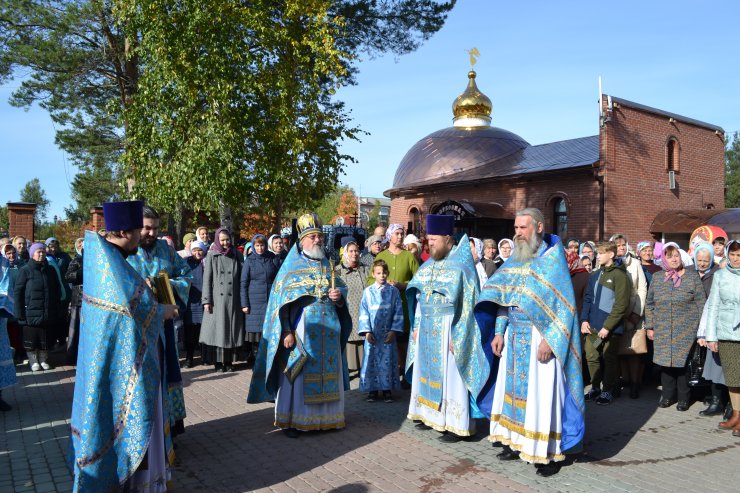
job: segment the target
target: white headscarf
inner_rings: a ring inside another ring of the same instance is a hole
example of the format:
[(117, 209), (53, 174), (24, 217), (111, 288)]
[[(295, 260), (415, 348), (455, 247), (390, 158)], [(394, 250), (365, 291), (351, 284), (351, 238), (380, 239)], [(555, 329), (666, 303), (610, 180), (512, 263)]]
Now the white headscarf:
[(468, 238), (474, 243), (475, 249), (478, 259), (479, 263), (482, 260), (483, 256), (483, 252), (484, 248), (483, 243), (480, 239), (473, 237)]
[(498, 256), (504, 260), (508, 259), (508, 257), (504, 258), (501, 254), (501, 246), (503, 242), (508, 242), (510, 246), (511, 250), (509, 256), (513, 253), (515, 246), (513, 240), (506, 238), (504, 238), (498, 242)]

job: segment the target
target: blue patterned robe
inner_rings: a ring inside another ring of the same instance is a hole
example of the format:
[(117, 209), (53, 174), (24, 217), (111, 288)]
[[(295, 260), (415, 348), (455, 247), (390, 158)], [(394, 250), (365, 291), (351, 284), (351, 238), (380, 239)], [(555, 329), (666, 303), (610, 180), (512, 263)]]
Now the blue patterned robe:
[(8, 320), (14, 316), (13, 285), (10, 264), (6, 258), (0, 256), (0, 391), (5, 388), (15, 385), (17, 380), (16, 375), (12, 352), (8, 336), (7, 325)]
[[(71, 441), (75, 492), (118, 491), (120, 485), (131, 477), (141, 463), (148, 449), (154, 420), (156, 400), (163, 379), (157, 344), (163, 341), (163, 311), (143, 279), (126, 261), (118, 249), (95, 232), (87, 231), (85, 238), (84, 286), (78, 360), (71, 420)], [(169, 438), (169, 428), (165, 422), (165, 449), (170, 465), (174, 456)]]
[[(410, 339), (405, 372), (407, 381), (412, 381), (412, 372), (419, 372), (422, 376), (418, 399), (419, 403), (438, 411), (442, 405), (442, 383), (445, 379), (442, 363), (448, 350), (442, 340), (444, 317), (452, 316), (450, 339), (454, 355), (455, 364), (469, 393), (471, 417), (483, 417), (475, 405), (475, 399), (485, 387), (490, 377), (490, 369), (482, 344), (482, 337), (472, 311), (480, 290), (479, 282), (467, 235), (465, 235), (445, 259), (438, 261), (431, 258), (420, 267), (406, 289), (412, 331), (418, 331), (417, 341)], [(415, 317), (418, 303), (421, 317)]]
[(400, 384), (398, 372), (398, 353), (395, 339), (389, 345), (384, 342), (386, 335), (391, 331), (403, 334), (404, 326), (403, 305), (397, 288), (388, 284), (380, 286), (376, 283), (364, 289), (359, 310), (359, 320), (358, 335), (364, 336), (371, 331), (375, 339), (374, 345), (365, 340), (363, 364), (360, 373), (360, 390), (365, 392), (387, 390), (396, 390), (400, 388)]
[[(526, 337), (519, 329), (531, 322), (551, 348), (564, 377), (566, 388), (562, 420), (561, 449), (563, 453), (576, 452), (581, 449), (585, 428), (580, 333), (573, 289), (563, 247), (557, 236), (546, 234), (535, 260), (523, 262), (518, 261), (512, 256), (489, 278), (482, 291), (475, 309), (475, 316), (482, 331), (487, 335), (486, 352), (492, 369), (498, 368), (499, 362), (492, 353), (490, 346), (494, 333), (503, 335), (509, 326), (509, 336)], [(499, 422), (508, 429), (507, 423), (522, 421), (515, 415), (521, 407), (517, 405), (517, 395), (508, 395), (510, 388), (514, 394), (528, 382), (528, 374), (516, 374), (520, 378), (515, 379), (510, 367), (512, 362), (502, 362), (509, 377), (506, 384), (507, 398), (503, 413), (507, 415)], [(491, 403), (494, 388), (490, 386), (479, 396), (478, 405), (491, 419), (498, 420), (499, 416), (491, 416)], [(517, 368), (527, 369), (526, 361), (518, 361)], [(516, 316), (517, 320), (510, 324), (509, 316)], [(513, 313), (508, 307), (517, 307)], [(520, 358), (529, 358), (527, 353)]]
[[(313, 261), (300, 254), (294, 245), (283, 263), (273, 284), (266, 312), (262, 335), (255, 363), (247, 400), (248, 404), (275, 400), (278, 392), (280, 376), (289, 360), (298, 356), (296, 347), (290, 352), (282, 346), (282, 332), (294, 330), (299, 319), (303, 317), (306, 333), (302, 344), (309, 358), (301, 372), (304, 376), (303, 392), (305, 404), (318, 404), (338, 401), (340, 384), (344, 390), (349, 390), (349, 380), (344, 349), (353, 325), (346, 304), (337, 308), (326, 297), (330, 284), (331, 268), (328, 260)], [(346, 300), (347, 291), (343, 281), (337, 277), (334, 282)], [(338, 382), (336, 376), (341, 360), (343, 382)]]
[[(156, 240), (153, 248), (149, 251), (139, 247), (136, 255), (129, 256), (127, 260), (132, 267), (144, 278), (152, 278), (163, 271), (167, 272), (181, 314), (185, 312), (189, 296), (189, 290), (192, 279), (191, 269), (183, 258), (163, 240)], [(167, 369), (167, 384), (168, 408), (171, 427), (183, 428), (181, 422), (186, 417), (186, 413), (175, 330), (173, 321), (164, 321), (165, 347), (165, 358)]]

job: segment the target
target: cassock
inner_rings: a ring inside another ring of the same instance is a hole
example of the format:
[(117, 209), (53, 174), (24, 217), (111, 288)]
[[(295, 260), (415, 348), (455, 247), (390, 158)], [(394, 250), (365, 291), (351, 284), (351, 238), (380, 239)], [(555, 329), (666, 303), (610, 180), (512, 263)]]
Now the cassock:
[[(489, 332), (495, 327), (495, 334), (504, 336), (504, 347), (501, 357), (490, 360), (493, 368), (498, 368), (493, 389), (479, 397), (478, 404), (491, 420), (489, 441), (502, 443), (519, 452), (522, 459), (531, 463), (545, 463), (564, 460), (564, 453), (581, 451), (585, 427), (580, 335), (574, 294), (562, 243), (556, 235), (544, 235), (544, 240), (534, 259), (522, 262), (511, 256), (489, 279), (483, 289), (474, 312), (482, 331)], [(537, 361), (538, 346), (544, 339), (555, 355), (548, 363)]]
[(360, 390), (365, 392), (389, 390), (396, 390), (400, 388), (400, 382), (398, 372), (398, 352), (395, 338), (390, 344), (384, 342), (387, 334), (392, 331), (402, 335), (404, 330), (403, 304), (397, 288), (388, 284), (380, 285), (375, 283), (365, 289), (360, 304), (358, 334), (363, 337), (368, 333), (372, 333), (375, 339), (375, 344), (365, 340), (363, 361), (360, 373)]
[[(191, 270), (184, 259), (163, 240), (156, 240), (153, 248), (149, 250), (139, 247), (137, 253), (128, 257), (129, 264), (144, 278), (153, 278), (163, 271), (168, 274), (171, 286), (181, 313), (185, 313), (192, 277)], [(170, 423), (174, 435), (184, 432), (184, 420), (186, 413), (175, 330), (173, 320), (164, 321), (165, 349), (165, 362), (167, 369), (167, 384), (168, 410)]]
[[(303, 431), (344, 428), (344, 392), (349, 390), (349, 379), (344, 351), (353, 324), (345, 303), (339, 308), (327, 296), (331, 283), (331, 268), (328, 259), (313, 260), (300, 253), (295, 244), (281, 266), (273, 284), (266, 312), (262, 336), (255, 362), (247, 403), (257, 403), (275, 400), (275, 426), (284, 429), (293, 428)], [(293, 331), (298, 343), (290, 350), (283, 348), (283, 332)], [(343, 281), (337, 277), (334, 282), (345, 300), (347, 291)]]
[(165, 491), (174, 457), (162, 389), (166, 373), (161, 363), (164, 345), (163, 324), (163, 310), (142, 277), (128, 264), (120, 250), (95, 232), (87, 231), (85, 238), (84, 286), (78, 358), (71, 422), (71, 442), (75, 492), (94, 492), (128, 490), (159, 493)]
[(474, 401), (489, 380), (490, 368), (482, 347), (482, 338), (473, 316), (472, 309), (480, 290), (478, 277), (470, 249), (468, 237), (464, 236), (445, 259), (437, 261), (431, 258), (422, 265), (406, 289), (413, 330), (417, 333), (417, 340), (410, 339), (406, 367), (406, 377), (412, 384), (408, 419), (420, 421), (438, 431), (448, 431), (462, 437), (475, 435), (475, 418), (482, 417)]

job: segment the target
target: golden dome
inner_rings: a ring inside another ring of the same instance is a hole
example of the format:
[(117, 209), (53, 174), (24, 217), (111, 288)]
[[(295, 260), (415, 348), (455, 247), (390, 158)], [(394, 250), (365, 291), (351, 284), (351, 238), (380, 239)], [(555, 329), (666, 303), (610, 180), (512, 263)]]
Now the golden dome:
[(455, 99), (453, 106), (454, 122), (455, 126), (464, 126), (469, 127), (490, 125), (492, 109), (492, 103), (490, 99), (479, 90), (475, 82), (476, 72), (472, 70), (468, 73), (469, 81), (468, 86), (462, 94)]

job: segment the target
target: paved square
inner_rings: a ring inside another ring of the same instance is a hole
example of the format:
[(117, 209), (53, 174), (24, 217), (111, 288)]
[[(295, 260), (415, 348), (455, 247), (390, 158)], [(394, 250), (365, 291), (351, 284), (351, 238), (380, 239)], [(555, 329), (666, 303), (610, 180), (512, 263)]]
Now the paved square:
[[(724, 491), (735, 488), (740, 481), (740, 440), (716, 428), (717, 419), (697, 416), (702, 406), (696, 402), (688, 412), (680, 413), (673, 408), (657, 409), (658, 392), (647, 388), (638, 401), (622, 397), (609, 406), (588, 405), (585, 454), (552, 478), (536, 477), (533, 466), (518, 461), (502, 463), (495, 458), (497, 450), (486, 440), (487, 422), (479, 420), (479, 435), (472, 441), (449, 444), (438, 441), (438, 432), (417, 430), (405, 417), (408, 404), (408, 392), (397, 393), (395, 403), (366, 403), (355, 382), (346, 397), (346, 429), (339, 431), (302, 434), (299, 439), (291, 439), (272, 427), (272, 405), (246, 405), (245, 400), (251, 372), (239, 366), (234, 374), (213, 373), (210, 367), (200, 366), (183, 371), (187, 409), (186, 433), (177, 439), (177, 459), (173, 476), (175, 492), (215, 492), (234, 493), (246, 491), (292, 492), (328, 491), (333, 492), (405, 491), (430, 493), (456, 491), (577, 492), (628, 491), (633, 492)], [(74, 368), (61, 366), (51, 371), (33, 373), (19, 366), (19, 385), (2, 393), (14, 409), (0, 415), (4, 433), (0, 433), (0, 492), (70, 492), (73, 481), (65, 462), (69, 444), (69, 420), (74, 381)]]

